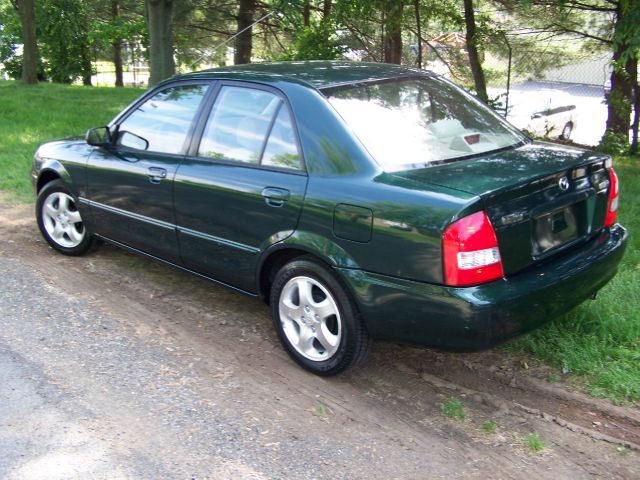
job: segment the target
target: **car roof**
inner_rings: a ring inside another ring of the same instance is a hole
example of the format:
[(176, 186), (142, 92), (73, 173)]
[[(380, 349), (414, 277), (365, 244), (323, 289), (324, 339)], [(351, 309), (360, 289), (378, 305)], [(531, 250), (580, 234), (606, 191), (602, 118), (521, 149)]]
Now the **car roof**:
[(318, 89), (322, 89), (342, 85), (429, 74), (430, 72), (404, 66), (387, 64), (349, 61), (292, 61), (285, 62), (257, 63), (210, 69), (186, 74), (179, 76), (180, 79), (205, 79), (253, 80), (271, 83), (284, 81), (308, 85)]

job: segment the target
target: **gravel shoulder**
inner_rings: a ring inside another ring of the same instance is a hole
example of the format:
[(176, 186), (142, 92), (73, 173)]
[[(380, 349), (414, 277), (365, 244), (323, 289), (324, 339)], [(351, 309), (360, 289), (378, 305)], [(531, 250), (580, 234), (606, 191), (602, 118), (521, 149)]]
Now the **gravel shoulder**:
[[(130, 478), (235, 478), (478, 478), (640, 478), (640, 410), (635, 407), (617, 407), (544, 380), (548, 374), (544, 367), (500, 351), (471, 354), (453, 354), (377, 341), (366, 364), (336, 378), (324, 379), (306, 373), (291, 362), (278, 343), (266, 305), (203, 280), (103, 244), (86, 257), (70, 258), (54, 253), (39, 236), (30, 204), (0, 207), (0, 477), (9, 479)], [(463, 400), (465, 420), (453, 420), (442, 414), (440, 406), (451, 398)], [(535, 432), (548, 446), (533, 454), (523, 440)], [(496, 432), (490, 435), (481, 428), (486, 419), (496, 423)]]

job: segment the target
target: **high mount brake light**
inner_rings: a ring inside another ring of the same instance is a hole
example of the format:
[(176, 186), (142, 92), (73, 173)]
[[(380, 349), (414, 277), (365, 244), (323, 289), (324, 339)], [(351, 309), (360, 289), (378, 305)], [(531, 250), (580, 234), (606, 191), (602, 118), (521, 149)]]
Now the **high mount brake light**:
[(458, 220), (447, 227), (443, 235), (443, 252), (444, 284), (452, 286), (467, 286), (476, 285), (492, 281), (503, 277), (504, 273), (496, 235), (487, 215), (482, 210)]
[(607, 211), (605, 218), (604, 227), (610, 227), (614, 225), (616, 221), (617, 217), (619, 201), (619, 182), (618, 177), (614, 169), (610, 167), (609, 171), (610, 179), (609, 198), (608, 202)]

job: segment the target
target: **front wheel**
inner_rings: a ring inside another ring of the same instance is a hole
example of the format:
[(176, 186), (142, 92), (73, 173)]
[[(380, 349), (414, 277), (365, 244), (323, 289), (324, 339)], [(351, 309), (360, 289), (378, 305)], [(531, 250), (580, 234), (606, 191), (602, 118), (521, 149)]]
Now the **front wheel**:
[(276, 275), (272, 286), (270, 300), (274, 324), (280, 340), (288, 354), (302, 367), (316, 374), (324, 376), (335, 375), (362, 361), (368, 352), (370, 339), (355, 304), (335, 273), (312, 258), (305, 257), (293, 261), (282, 267)]
[(83, 255), (92, 245), (92, 236), (87, 232), (74, 198), (69, 190), (61, 180), (55, 180), (44, 186), (38, 195), (36, 203), (36, 214), (39, 229), (44, 238), (55, 250), (68, 255)]

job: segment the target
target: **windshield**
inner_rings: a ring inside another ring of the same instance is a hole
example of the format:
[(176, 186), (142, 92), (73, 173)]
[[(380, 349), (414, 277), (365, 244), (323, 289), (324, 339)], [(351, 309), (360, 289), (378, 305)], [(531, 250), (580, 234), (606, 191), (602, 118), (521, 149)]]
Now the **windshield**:
[(334, 87), (323, 90), (325, 96), (355, 133), (377, 162), (386, 170), (398, 170), (413, 167), (423, 167), (429, 164), (494, 151), (522, 143), (526, 138), (491, 110), (458, 87), (441, 79), (429, 77), (419, 77)]

